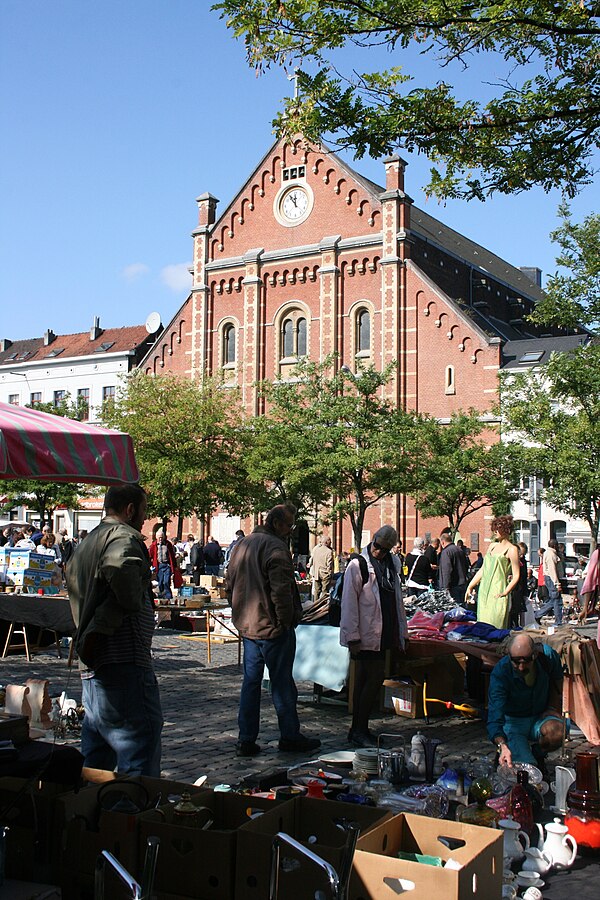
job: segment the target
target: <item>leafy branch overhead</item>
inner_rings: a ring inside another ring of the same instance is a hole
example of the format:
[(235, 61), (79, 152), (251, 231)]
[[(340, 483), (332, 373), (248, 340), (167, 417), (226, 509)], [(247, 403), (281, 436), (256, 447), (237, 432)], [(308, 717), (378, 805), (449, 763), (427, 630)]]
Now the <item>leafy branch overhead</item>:
[[(424, 152), (433, 163), (429, 191), (441, 197), (483, 198), (496, 192), (515, 193), (539, 184), (546, 190), (558, 187), (571, 197), (591, 179), (600, 129), (600, 10), (592, 0), (499, 0), (337, 0), (223, 0), (214, 6), (237, 38), (244, 38), (248, 63), (260, 74), (273, 65), (298, 70), (300, 96), (285, 101), (285, 106), (274, 122), (279, 135), (302, 134), (313, 143), (324, 137), (362, 157), (366, 153), (375, 158), (400, 150)], [(435, 83), (419, 84), (415, 72), (423, 67), (421, 57), (439, 74)], [(365, 70), (353, 68), (357, 57), (365, 60)]]

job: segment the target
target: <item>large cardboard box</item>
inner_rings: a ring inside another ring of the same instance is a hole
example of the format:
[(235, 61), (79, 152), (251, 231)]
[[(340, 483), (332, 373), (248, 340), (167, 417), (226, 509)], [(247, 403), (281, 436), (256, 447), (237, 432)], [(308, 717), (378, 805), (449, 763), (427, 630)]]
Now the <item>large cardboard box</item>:
[[(142, 813), (130, 813), (100, 809), (99, 794), (105, 797), (109, 790), (121, 791), (119, 779), (104, 785), (89, 786), (76, 793), (66, 794), (57, 799), (57, 804), (61, 825), (62, 844), (60, 882), (63, 900), (77, 900), (88, 895), (93, 888), (95, 862), (102, 850), (110, 850), (132, 875), (140, 877), (144, 854), (138, 857), (139, 843), (138, 839), (139, 821)], [(178, 797), (186, 790), (195, 798), (198, 793), (208, 793), (187, 783), (142, 776), (123, 779), (123, 789), (134, 804), (143, 807), (149, 804), (166, 803), (169, 797)], [(141, 787), (136, 791), (136, 784)]]
[[(346, 838), (346, 833), (341, 826), (344, 821), (358, 822), (363, 835), (377, 824), (391, 817), (389, 812), (375, 808), (327, 800), (316, 800), (300, 797), (275, 808), (245, 825), (238, 833), (235, 900), (264, 900), (268, 893), (273, 838), (279, 832), (284, 832), (330, 863), (338, 870), (343, 857)], [(290, 900), (305, 900), (317, 891), (326, 889), (326, 879), (324, 873), (313, 866), (307, 868), (301, 857), (286, 848), (282, 854), (284, 863), (280, 868), (280, 897)]]
[[(412, 719), (424, 717), (423, 700), (423, 684), (416, 684), (411, 678), (402, 681), (389, 679), (383, 682), (384, 688), (384, 709), (393, 709), (397, 715)], [(440, 706), (436, 704), (434, 708)]]
[(196, 805), (210, 809), (213, 820), (212, 825), (206, 830), (179, 824), (173, 818), (173, 808), (151, 811), (140, 816), (139, 840), (141, 857), (148, 836), (157, 836), (160, 840), (155, 886), (156, 900), (165, 900), (172, 895), (199, 900), (233, 900), (234, 894), (237, 839), (246, 823), (251, 823), (251, 815), (278, 805), (289, 805), (277, 801), (230, 793), (206, 791), (192, 799)]
[(215, 588), (217, 585), (217, 576), (211, 575), (200, 575), (200, 586), (207, 588)]
[[(407, 892), (412, 900), (430, 900), (434, 897), (440, 897), (444, 900), (500, 900), (502, 892), (503, 848), (502, 833), (498, 830), (408, 814), (401, 814), (386, 821), (359, 838), (350, 883), (349, 900), (396, 900), (398, 894)], [(451, 858), (460, 868), (439, 867), (397, 858), (398, 851), (423, 854), (441, 858), (444, 864)]]
[(28, 550), (12, 548), (6, 556), (6, 560), (5, 564), (13, 571), (21, 569), (32, 569), (42, 571), (46, 570), (50, 571), (54, 568), (56, 561), (54, 557), (47, 554), (43, 554)]
[(52, 578), (54, 571), (53, 567), (45, 571), (34, 569), (9, 569), (6, 575), (7, 584), (26, 588), (31, 587), (36, 589), (52, 587)]

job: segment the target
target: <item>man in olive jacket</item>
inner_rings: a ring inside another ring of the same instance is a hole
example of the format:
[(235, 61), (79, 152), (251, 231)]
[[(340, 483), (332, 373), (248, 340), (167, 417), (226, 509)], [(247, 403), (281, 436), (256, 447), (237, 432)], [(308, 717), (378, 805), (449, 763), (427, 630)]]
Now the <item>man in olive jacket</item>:
[(239, 734), (236, 750), (238, 756), (253, 756), (261, 751), (256, 741), (259, 732), (261, 685), (266, 664), (269, 671), (273, 703), (277, 712), (280, 734), (279, 749), (283, 751), (311, 751), (320, 746), (320, 741), (302, 735), (296, 707), (297, 690), (292, 673), (296, 647), (295, 628), (301, 617), (301, 604), (288, 542), (295, 525), (296, 508), (290, 504), (275, 506), (268, 514), (264, 526), (259, 526), (249, 535), (238, 541), (232, 552), (227, 571), (227, 589), (231, 602), (233, 623), (243, 638), (244, 650), (244, 676), (241, 690), (238, 720)]
[(85, 709), (81, 745), (85, 766), (110, 770), (116, 769), (120, 773), (160, 776), (160, 738), (163, 721), (159, 693), (151, 656), (151, 644), (154, 628), (154, 614), (149, 556), (140, 530), (145, 519), (147, 505), (146, 494), (139, 485), (128, 484), (109, 488), (105, 497), (106, 516), (75, 550), (67, 571), (67, 583), (73, 616), (77, 628), (75, 647), (80, 658), (83, 705)]

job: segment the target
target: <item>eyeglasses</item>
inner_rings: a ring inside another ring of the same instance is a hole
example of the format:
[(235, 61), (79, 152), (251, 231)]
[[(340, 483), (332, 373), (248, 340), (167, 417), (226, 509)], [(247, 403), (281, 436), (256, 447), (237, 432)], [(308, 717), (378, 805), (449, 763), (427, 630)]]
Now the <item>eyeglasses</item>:
[(520, 664), (527, 665), (534, 661), (534, 655), (525, 656), (521, 656), (515, 657), (511, 655), (510, 657), (511, 663), (515, 666), (522, 665)]
[(378, 541), (373, 540), (372, 544), (372, 548), (376, 550), (379, 550), (385, 553), (389, 552), (390, 548), (382, 546), (382, 545), (377, 542)]

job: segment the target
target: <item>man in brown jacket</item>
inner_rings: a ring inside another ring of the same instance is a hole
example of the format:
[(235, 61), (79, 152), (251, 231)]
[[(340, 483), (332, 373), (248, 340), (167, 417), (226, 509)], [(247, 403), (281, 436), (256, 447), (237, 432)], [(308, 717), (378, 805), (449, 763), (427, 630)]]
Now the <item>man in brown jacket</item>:
[(244, 676), (241, 690), (238, 720), (239, 734), (236, 750), (238, 756), (249, 757), (260, 753), (260, 748), (256, 741), (259, 732), (261, 687), (265, 665), (269, 671), (273, 703), (277, 713), (280, 733), (279, 750), (284, 751), (311, 751), (320, 746), (320, 740), (301, 735), (296, 706), (297, 690), (292, 673), (296, 647), (295, 628), (301, 617), (301, 606), (289, 546), (289, 538), (295, 527), (296, 508), (290, 504), (275, 506), (267, 515), (265, 525), (256, 527), (252, 533), (238, 542), (231, 555), (227, 572), (227, 588), (232, 608), (232, 621), (242, 637), (244, 646)]

